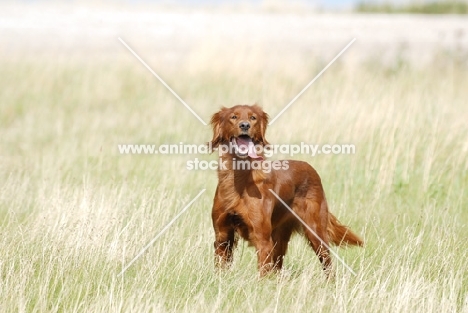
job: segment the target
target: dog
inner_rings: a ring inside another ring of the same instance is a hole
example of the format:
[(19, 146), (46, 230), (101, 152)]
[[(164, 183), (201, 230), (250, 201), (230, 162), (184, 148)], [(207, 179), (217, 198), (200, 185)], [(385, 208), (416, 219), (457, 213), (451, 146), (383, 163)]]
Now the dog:
[[(212, 219), (215, 235), (215, 267), (220, 268), (227, 268), (233, 260), (233, 252), (239, 236), (254, 246), (257, 252), (257, 262), (260, 276), (281, 270), (290, 239), (293, 233), (298, 232), (304, 234), (320, 261), (327, 276), (331, 274), (332, 262), (330, 257), (329, 244), (363, 246), (363, 240), (340, 222), (329, 211), (320, 177), (312, 166), (302, 161), (286, 160), (268, 172), (261, 165), (266, 162), (263, 152), (258, 153), (256, 147), (267, 147), (268, 143), (265, 137), (269, 117), (259, 105), (237, 105), (230, 108), (224, 107), (210, 118), (214, 136), (209, 144), (220, 152), (220, 165), (218, 169), (218, 183), (215, 194), (212, 211)], [(243, 166), (236, 165), (241, 161)]]

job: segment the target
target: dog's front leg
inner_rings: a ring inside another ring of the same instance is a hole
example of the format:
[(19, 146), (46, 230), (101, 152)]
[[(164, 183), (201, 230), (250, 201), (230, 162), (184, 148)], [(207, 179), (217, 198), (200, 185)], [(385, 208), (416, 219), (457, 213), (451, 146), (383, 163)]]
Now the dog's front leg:
[(274, 246), (271, 237), (267, 237), (263, 235), (255, 241), (254, 244), (257, 251), (258, 261), (258, 267), (261, 278), (262, 277), (271, 272), (273, 268), (274, 264), (272, 260), (272, 255)]
[(235, 240), (235, 233), (234, 228), (230, 225), (227, 214), (223, 213), (219, 215), (214, 212), (213, 217), (213, 223), (215, 234), (215, 240), (214, 244), (215, 254), (215, 267), (222, 269), (228, 267), (232, 263), (233, 257), (233, 249), (236, 243)]
[(251, 223), (250, 228), (250, 238), (257, 251), (259, 273), (262, 277), (271, 272), (274, 267), (273, 255), (274, 245), (271, 235), (272, 235), (271, 215), (272, 211), (271, 205), (271, 201), (267, 200), (260, 201), (256, 206), (258, 208), (262, 208), (262, 210), (250, 210), (249, 219)]

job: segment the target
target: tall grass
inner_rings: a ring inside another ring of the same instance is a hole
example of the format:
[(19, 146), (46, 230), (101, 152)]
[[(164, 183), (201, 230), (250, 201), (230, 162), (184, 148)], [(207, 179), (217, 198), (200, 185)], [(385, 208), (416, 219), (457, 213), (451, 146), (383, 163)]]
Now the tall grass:
[[(467, 133), (468, 105), (466, 101), (467, 72), (463, 65), (439, 62), (422, 69), (401, 62), (395, 67), (381, 67), (378, 62), (351, 66), (337, 62), (283, 115), (268, 130), (268, 140), (273, 143), (351, 143), (356, 145), (356, 155), (294, 156), (312, 164), (321, 174), (332, 212), (366, 239), (366, 248), (341, 249), (337, 251), (358, 274), (356, 278), (335, 260), (336, 280), (327, 283), (316, 257), (301, 238), (294, 238), (285, 262), (286, 269), (281, 276), (259, 280), (253, 248), (239, 244), (232, 269), (217, 275), (212, 265), (213, 239), (210, 217), (212, 197), (216, 184), (215, 171), (186, 171), (186, 161), (195, 158), (214, 160), (214, 155), (169, 156), (119, 155), (116, 145), (126, 143), (204, 143), (210, 139), (210, 129), (201, 125), (181, 104), (129, 54), (102, 62), (75, 60), (57, 62), (51, 59), (1, 60), (0, 169), (0, 273), (1, 277), (0, 300), (1, 311), (79, 312), (140, 311), (173, 312), (297, 312), (301, 311), (354, 312), (441, 312), (468, 311), (467, 261), (468, 183)], [(269, 62), (268, 57), (246, 53), (238, 56), (195, 56), (184, 64), (184, 72), (158, 64), (158, 72), (206, 121), (222, 105), (259, 102), (274, 117), (321, 68), (323, 64), (305, 60)], [(203, 187), (208, 190), (122, 277), (116, 275)]]

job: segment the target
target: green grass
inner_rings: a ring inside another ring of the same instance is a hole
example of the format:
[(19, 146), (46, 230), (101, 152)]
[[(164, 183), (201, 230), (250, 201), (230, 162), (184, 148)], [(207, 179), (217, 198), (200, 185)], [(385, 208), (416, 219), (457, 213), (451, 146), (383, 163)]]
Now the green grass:
[[(286, 259), (284, 275), (260, 280), (257, 276), (255, 252), (242, 242), (238, 247), (232, 269), (217, 275), (213, 268), (213, 234), (210, 217), (212, 198), (216, 184), (216, 173), (211, 171), (186, 171), (185, 162), (195, 157), (212, 160), (215, 156), (168, 156), (118, 155), (117, 145), (125, 143), (204, 143), (212, 137), (210, 129), (201, 125), (165, 88), (132, 57), (126, 54), (120, 58), (99, 62), (79, 60), (56, 62), (49, 59), (1, 60), (0, 153), (0, 273), (1, 277), (0, 300), (2, 311), (77, 312), (149, 311), (188, 312), (344, 312), (451, 312), (468, 310), (468, 243), (466, 239), (468, 217), (467, 74), (466, 67), (448, 62), (421, 69), (404, 63), (390, 69), (373, 62), (352, 67), (337, 62), (267, 131), (271, 143), (352, 143), (356, 145), (356, 155), (295, 156), (311, 163), (321, 174), (332, 212), (366, 239), (366, 248), (338, 249), (338, 253), (358, 273), (356, 278), (335, 260), (336, 280), (327, 283), (317, 259), (302, 238), (294, 237)], [(202, 65), (188, 67), (187, 75), (174, 72), (169, 65), (158, 68), (160, 74), (206, 121), (220, 106), (259, 101), (273, 117), (320, 69), (320, 64), (303, 64), (290, 70), (281, 63), (266, 69), (255, 62), (245, 64), (236, 59), (222, 58), (217, 68)], [(179, 220), (120, 278), (116, 274), (203, 188), (208, 189)]]
[(454, 0), (442, 1), (409, 1), (409, 3), (395, 5), (390, 2), (386, 2), (378, 3), (365, 1), (357, 4), (355, 10), (356, 12), (369, 13), (379, 13), (402, 14), (468, 14), (468, 4), (466, 1)]

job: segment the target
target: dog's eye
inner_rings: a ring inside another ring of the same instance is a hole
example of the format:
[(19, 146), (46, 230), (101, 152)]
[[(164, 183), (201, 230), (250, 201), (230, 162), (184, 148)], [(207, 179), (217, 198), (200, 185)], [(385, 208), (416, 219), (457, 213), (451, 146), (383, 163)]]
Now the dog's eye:
[(255, 116), (251, 116), (250, 119), (251, 120), (256, 120), (256, 117)]
[(237, 116), (234, 115), (230, 118), (233, 119), (237, 119)]

